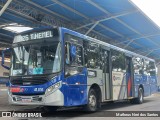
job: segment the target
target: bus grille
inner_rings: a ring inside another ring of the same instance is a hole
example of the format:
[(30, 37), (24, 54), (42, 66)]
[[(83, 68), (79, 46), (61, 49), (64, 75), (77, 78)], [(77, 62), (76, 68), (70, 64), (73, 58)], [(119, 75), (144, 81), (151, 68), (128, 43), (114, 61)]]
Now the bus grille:
[(44, 84), (49, 81), (46, 79), (37, 78), (39, 79), (32, 78), (34, 79), (12, 79), (11, 82), (12, 85), (23, 85), (21, 86), (26, 85), (24, 86), (38, 85)]
[(30, 96), (26, 97), (25, 95), (25, 97), (21, 96), (14, 96), (13, 99), (13, 101), (20, 102), (26, 101), (27, 102), (41, 102), (42, 101), (42, 97), (38, 96)]

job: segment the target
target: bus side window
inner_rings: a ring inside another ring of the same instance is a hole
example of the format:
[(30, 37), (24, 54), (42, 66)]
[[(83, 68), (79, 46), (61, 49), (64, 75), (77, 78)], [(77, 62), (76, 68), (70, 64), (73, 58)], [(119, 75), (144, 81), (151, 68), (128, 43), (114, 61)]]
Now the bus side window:
[[(74, 45), (70, 43), (66, 42), (65, 47), (65, 75), (68, 76), (76, 74), (82, 71), (83, 70), (79, 68), (82, 68), (83, 62), (82, 46), (76, 45)], [(71, 54), (71, 46), (75, 46), (76, 50), (76, 55), (73, 57)]]
[(125, 57), (124, 53), (114, 50), (111, 50), (111, 54), (112, 66), (112, 71), (117, 72), (126, 72), (126, 64), (125, 66), (126, 62), (125, 64), (126, 60), (125, 62), (126, 56)]
[[(144, 64), (145, 62), (144, 67), (144, 75), (151, 76), (156, 76), (156, 68), (154, 62), (147, 60), (145, 60)], [(155, 79), (151, 79), (150, 83), (151, 81), (151, 83), (155, 83), (157, 81)], [(147, 79), (148, 81), (149, 82), (149, 79)]]
[(148, 70), (148, 74), (151, 76), (156, 76), (156, 70), (154, 62), (150, 61), (149, 60)]
[(133, 57), (132, 61), (133, 61), (134, 70), (134, 74), (141, 74), (142, 76), (143, 72), (144, 62), (142, 58), (137, 57)]
[(144, 75), (150, 75), (149, 70), (149, 62), (151, 61), (144, 59), (144, 68), (143, 66)]
[(101, 57), (100, 54), (100, 49), (98, 44), (93, 42), (92, 43), (86, 42), (88, 44), (84, 44), (84, 52), (85, 64), (87, 68), (98, 69), (102, 69), (102, 66), (101, 63), (102, 65), (101, 61), (102, 61), (100, 57)]

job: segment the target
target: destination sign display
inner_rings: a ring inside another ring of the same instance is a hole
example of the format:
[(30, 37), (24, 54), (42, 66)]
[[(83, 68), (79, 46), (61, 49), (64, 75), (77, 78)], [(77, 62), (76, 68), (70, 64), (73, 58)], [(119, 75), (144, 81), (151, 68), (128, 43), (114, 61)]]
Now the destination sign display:
[(53, 31), (42, 31), (40, 32), (36, 32), (24, 35), (22, 35), (22, 36), (25, 42), (26, 41), (33, 40), (42, 39), (49, 38), (53, 37)]

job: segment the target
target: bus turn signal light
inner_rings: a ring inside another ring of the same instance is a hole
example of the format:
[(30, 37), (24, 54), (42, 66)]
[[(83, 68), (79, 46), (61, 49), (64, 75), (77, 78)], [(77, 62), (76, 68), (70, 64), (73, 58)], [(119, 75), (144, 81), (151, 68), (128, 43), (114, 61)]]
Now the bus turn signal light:
[(10, 92), (14, 93), (22, 91), (19, 89), (21, 88), (10, 88)]

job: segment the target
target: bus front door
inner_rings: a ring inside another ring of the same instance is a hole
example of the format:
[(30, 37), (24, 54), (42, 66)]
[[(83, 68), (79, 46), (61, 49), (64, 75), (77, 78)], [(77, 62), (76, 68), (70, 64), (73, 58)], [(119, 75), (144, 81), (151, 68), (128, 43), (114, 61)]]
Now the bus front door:
[(83, 51), (83, 47), (80, 45), (70, 42), (66, 42), (65, 47), (65, 76), (66, 82), (68, 86), (67, 91), (67, 103), (65, 103), (69, 106), (72, 106), (81, 105), (86, 103), (86, 99), (85, 99), (87, 87), (86, 84), (87, 84), (86, 81), (87, 78), (86, 73), (86, 69), (83, 65), (83, 54), (82, 56)]

